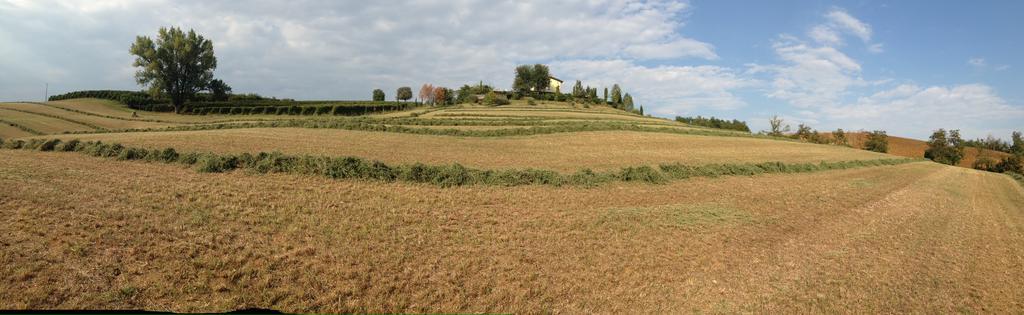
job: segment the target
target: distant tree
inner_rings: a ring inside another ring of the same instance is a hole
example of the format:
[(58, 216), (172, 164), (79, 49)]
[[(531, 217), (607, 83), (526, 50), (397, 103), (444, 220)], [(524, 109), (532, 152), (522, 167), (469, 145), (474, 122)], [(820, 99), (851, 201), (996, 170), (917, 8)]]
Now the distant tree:
[(431, 97), (435, 104), (440, 105), (447, 105), (447, 88), (441, 87), (433, 87), (433, 93), (432, 97)]
[(405, 86), (397, 89), (396, 94), (396, 100), (403, 101), (408, 101), (408, 100), (413, 98), (413, 93), (410, 87)]
[(209, 82), (207, 89), (212, 95), (214, 101), (225, 101), (229, 99), (228, 95), (232, 92), (232, 88), (223, 81), (219, 79), (214, 79)]
[(865, 150), (883, 153), (888, 153), (888, 142), (887, 135), (885, 131), (878, 130), (867, 133), (867, 139), (864, 145)]
[(541, 64), (534, 64), (531, 72), (532, 76), (531, 80), (532, 82), (532, 86), (535, 91), (545, 91), (549, 89), (550, 85), (550, 74), (548, 66)]
[(378, 102), (380, 102), (385, 101), (386, 97), (384, 91), (380, 89), (374, 89), (372, 93), (372, 97), (373, 101)]
[(611, 103), (612, 103), (614, 107), (619, 108), (622, 103), (622, 93), (621, 89), (618, 84), (613, 84), (613, 86), (611, 90)]
[(213, 71), (217, 65), (212, 42), (190, 30), (186, 33), (177, 27), (165, 28), (161, 27), (156, 42), (146, 36), (137, 36), (135, 41), (130, 48), (130, 53), (136, 57), (133, 66), (142, 68), (135, 73), (136, 82), (147, 87), (152, 95), (165, 95), (169, 97), (176, 113), (181, 113), (184, 103), (193, 98), (198, 91), (206, 89), (213, 78)]
[(806, 140), (804, 141), (810, 140), (811, 134), (814, 133), (812, 129), (808, 126), (802, 123), (800, 125), (799, 123), (797, 130), (792, 136), (792, 138), (800, 140)]
[(632, 111), (634, 105), (632, 96), (628, 93), (625, 93), (624, 97), (623, 98), (623, 109), (628, 111)]
[(608, 104), (609, 92), (607, 87), (604, 87), (603, 98), (603, 102)]
[(784, 120), (776, 115), (769, 119), (770, 126), (770, 130), (767, 134), (771, 136), (780, 137), (784, 136), (785, 133), (790, 131), (790, 125), (784, 125)]
[(478, 84), (473, 86), (467, 85), (462, 86), (456, 93), (455, 102), (458, 103), (476, 103), (478, 95), (485, 95), (489, 92), (493, 91), (492, 87), (479, 82)]
[(947, 131), (943, 129), (939, 129), (932, 134), (928, 143), (928, 148), (925, 152), (924, 157), (939, 163), (951, 165), (957, 165), (962, 159), (964, 155), (964, 147), (960, 138), (959, 130), (951, 130), (947, 135)]
[(685, 117), (677, 116), (675, 119), (676, 121), (692, 125), (713, 128), (751, 132), (746, 122), (734, 119), (731, 121), (712, 117), (706, 118), (701, 116), (691, 117)]
[(1024, 158), (1020, 155), (1010, 155), (1005, 157), (995, 166), (994, 171), (1002, 173), (1008, 173), (1024, 174)]
[(987, 155), (983, 155), (983, 150), (980, 148), (976, 148), (977, 152), (977, 157), (972, 164), (972, 168), (980, 170), (996, 172), (999, 161)]
[(1020, 155), (1024, 155), (1024, 137), (1020, 131), (1014, 131), (1012, 134), (1012, 144), (1010, 150), (1013, 154)]
[(840, 128), (835, 131), (832, 132), (832, 143), (836, 145), (849, 146), (849, 142), (847, 137), (846, 134), (843, 129)]
[(513, 84), (513, 89), (521, 93), (531, 90), (533, 83), (533, 78), (534, 76), (532, 67), (528, 65), (521, 65), (516, 67), (515, 72), (515, 76)]
[(574, 99), (582, 99), (584, 96), (585, 92), (580, 80), (576, 80), (572, 90), (572, 95)]
[(423, 84), (419, 92), (419, 99), (423, 102), (427, 104), (434, 105), (434, 87), (430, 84)]
[(556, 86), (555, 89), (554, 101), (558, 101), (560, 102), (565, 100), (564, 96), (561, 92), (560, 90), (560, 86)]
[(484, 104), (493, 106), (500, 105), (506, 105), (510, 103), (507, 98), (492, 91), (487, 93), (484, 98), (483, 101)]
[(642, 105), (639, 108), (639, 113), (640, 115), (644, 115), (644, 109)]

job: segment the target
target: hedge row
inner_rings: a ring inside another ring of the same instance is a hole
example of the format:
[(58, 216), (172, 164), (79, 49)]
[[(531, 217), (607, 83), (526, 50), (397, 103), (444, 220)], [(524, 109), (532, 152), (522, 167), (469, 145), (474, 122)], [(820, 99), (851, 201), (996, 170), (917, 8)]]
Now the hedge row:
[(187, 104), (189, 108), (199, 108), (246, 107), (271, 107), (312, 106), (339, 106), (372, 107), (376, 106), (391, 107), (412, 107), (418, 105), (417, 103), (400, 102), (392, 101), (298, 101), (286, 99), (285, 100), (273, 99), (263, 99), (259, 100), (249, 99), (237, 99), (239, 100), (219, 101), (192, 101)]
[(174, 148), (158, 149), (149, 149), (97, 142), (84, 142), (77, 140), (62, 141), (58, 139), (35, 139), (28, 141), (16, 140), (0, 143), (3, 148), (48, 151), (81, 152), (92, 156), (114, 158), (121, 160), (139, 160), (168, 163), (179, 163), (195, 167), (199, 172), (220, 172), (242, 169), (258, 173), (287, 173), (322, 176), (335, 179), (359, 179), (392, 182), (398, 181), (430, 184), (446, 187), (477, 184), (486, 185), (516, 186), (520, 185), (591, 186), (614, 181), (660, 184), (672, 179), (779, 173), (796, 173), (872, 166), (893, 165), (917, 161), (912, 159), (895, 159), (789, 164), (778, 162), (692, 166), (677, 164), (665, 164), (656, 169), (649, 166), (626, 167), (617, 171), (597, 172), (585, 169), (572, 174), (563, 174), (548, 170), (527, 169), (521, 170), (483, 170), (468, 168), (458, 164), (443, 165), (407, 164), (394, 166), (378, 161), (372, 161), (354, 157), (296, 156), (283, 154), (278, 152), (250, 154), (178, 153)]
[(192, 107), (187, 113), (198, 115), (218, 114), (225, 115), (252, 115), (256, 114), (269, 115), (325, 115), (354, 116), (372, 113), (377, 113), (402, 110), (411, 108), (412, 104), (397, 103), (392, 104), (369, 104), (357, 105), (359, 104), (308, 106), (263, 106), (241, 107)]
[(95, 98), (112, 100), (126, 105), (130, 108), (139, 110), (169, 112), (174, 110), (173, 106), (169, 104), (171, 100), (154, 98), (149, 94), (144, 92), (132, 91), (110, 90), (88, 90), (84, 91), (77, 91), (51, 96), (49, 97), (48, 101), (54, 101), (79, 98)]
[(19, 129), (28, 133), (35, 135), (42, 135), (43, 133), (39, 131), (30, 128), (17, 123), (12, 122), (0, 119), (0, 124), (6, 124)]

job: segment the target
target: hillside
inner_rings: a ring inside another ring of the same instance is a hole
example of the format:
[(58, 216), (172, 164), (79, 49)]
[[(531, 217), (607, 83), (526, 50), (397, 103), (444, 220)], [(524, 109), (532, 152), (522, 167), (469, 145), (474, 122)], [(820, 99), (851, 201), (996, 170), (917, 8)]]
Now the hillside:
[(0, 309), (133, 309), (182, 312), (220, 312), (254, 308), (307, 313), (649, 313), (679, 312), (753, 313), (1020, 312), (1023, 293), (1024, 187), (1007, 176), (912, 159), (918, 142), (890, 136), (892, 155), (707, 128), (632, 114), (606, 107), (544, 102), (493, 107), (470, 105), (419, 108), (360, 116), (312, 115), (181, 115), (131, 111), (109, 100), (72, 99), (50, 103), (0, 103), (0, 119), (28, 129), (0, 124), (0, 223)]
[[(928, 146), (927, 141), (898, 137), (890, 136), (888, 138), (889, 153), (893, 155), (915, 158), (923, 158)], [(1009, 155), (1008, 153), (970, 147), (965, 149), (964, 157), (960, 162), (958, 166), (968, 168), (972, 168), (973, 164), (979, 156), (987, 156), (997, 160), (1001, 159)], [(852, 133), (846, 133), (851, 145), (856, 148), (863, 148), (866, 140), (866, 133), (850, 132)]]

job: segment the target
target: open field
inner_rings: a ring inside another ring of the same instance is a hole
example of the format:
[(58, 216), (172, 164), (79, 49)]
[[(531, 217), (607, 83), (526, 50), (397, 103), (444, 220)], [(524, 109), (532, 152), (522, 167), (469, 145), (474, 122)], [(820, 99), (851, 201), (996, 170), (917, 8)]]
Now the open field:
[[(895, 137), (890, 135), (888, 139), (889, 154), (900, 156), (916, 158), (923, 158), (925, 152), (928, 148), (927, 141), (899, 137)], [(979, 156), (987, 156), (997, 160), (1010, 155), (1003, 152), (967, 147), (969, 148), (965, 148), (964, 157), (958, 165), (970, 169)], [(857, 148), (863, 148), (866, 137), (866, 133), (847, 133), (851, 146)]]
[(979, 312), (1012, 313), (1021, 311), (1024, 226), (1024, 189), (1005, 176), (927, 163), (806, 174), (696, 179), (661, 185), (617, 184), (591, 188), (558, 188), (535, 186), (438, 188), (434, 186), (324, 179), (291, 175), (203, 174), (172, 165), (105, 160), (77, 154), (5, 150), (0, 161), (0, 186), (0, 229), (6, 236), (0, 245), (0, 308), (35, 309), (119, 308), (182, 311), (223, 311), (254, 307), (303, 312), (674, 312), (920, 312), (924, 313)]
[(42, 115), (7, 109), (0, 107), (0, 119), (7, 121), (12, 122), (43, 134), (57, 134), (69, 131), (95, 131), (96, 129), (87, 125), (59, 118), (50, 117)]
[[(197, 156), (192, 164), (118, 160), (121, 154), (93, 157), (83, 146), (79, 153), (0, 149), (0, 210), (0, 305), (0, 309), (140, 309), (158, 311), (211, 312), (258, 308), (290, 312), (635, 313), (1024, 313), (1024, 187), (1008, 176), (923, 162), (799, 173), (676, 177), (671, 180), (627, 180), (625, 175), (593, 185), (509, 184), (435, 185), (428, 181), (360, 179), (298, 171), (266, 173), (248, 167), (222, 173), (203, 173)], [(619, 169), (667, 164), (700, 165), (767, 162), (806, 163), (892, 159), (898, 156), (922, 157), (923, 142), (890, 136), (890, 154), (719, 131), (600, 108), (580, 109), (548, 104), (487, 107), (424, 108), (358, 118), (245, 115), (198, 116), (131, 112), (103, 100), (66, 100), (47, 105), (0, 103), (0, 117), (56, 133), (89, 127), (71, 121), (109, 129), (130, 124), (222, 129), (37, 135), (0, 123), (3, 141), (61, 138), (178, 151), (182, 160), (190, 151), (235, 154), (279, 151), (291, 155), (353, 156), (394, 165), (456, 163), (479, 170), (532, 169), (571, 174), (585, 168), (611, 175)], [(498, 131), (561, 127), (557, 132), (520, 135)], [(587, 130), (579, 125), (633, 126), (626, 130)], [(440, 135), (441, 129), (500, 133)], [(274, 125), (218, 126), (253, 121)], [(320, 168), (345, 173), (369, 164), (347, 168)]]
[(674, 163), (697, 164), (780, 161), (785, 162), (810, 162), (879, 159), (888, 155), (842, 147), (740, 137), (718, 137), (623, 131), (579, 132), (517, 137), (476, 138), (324, 129), (290, 128), (262, 128), (167, 132), (88, 134), (59, 136), (65, 140), (75, 139), (121, 143), (125, 145), (159, 148), (172, 147), (180, 151), (205, 151), (219, 153), (247, 153), (278, 151), (285, 153), (337, 156), (353, 156), (393, 163), (407, 163), (448, 164), (457, 162), (466, 166), (490, 169), (515, 168), (536, 168), (561, 171), (574, 171), (584, 168), (602, 170), (647, 164)]

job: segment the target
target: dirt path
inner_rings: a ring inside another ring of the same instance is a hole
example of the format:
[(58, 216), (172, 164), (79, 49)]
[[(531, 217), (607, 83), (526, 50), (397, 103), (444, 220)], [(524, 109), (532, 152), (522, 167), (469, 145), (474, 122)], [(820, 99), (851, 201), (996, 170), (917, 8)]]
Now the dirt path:
[(122, 308), (183, 311), (221, 311), (254, 307), (300, 312), (504, 312), (612, 313), (705, 312), (1015, 313), (1024, 311), (1024, 267), (1024, 189), (1004, 176), (928, 163), (804, 174), (686, 180), (665, 185), (619, 184), (591, 188), (513, 187), (465, 187), (445, 189), (430, 186), (349, 181), (283, 175), (201, 174), (178, 166), (97, 159), (76, 154), (3, 151), (0, 156), (0, 262), (0, 308)]

